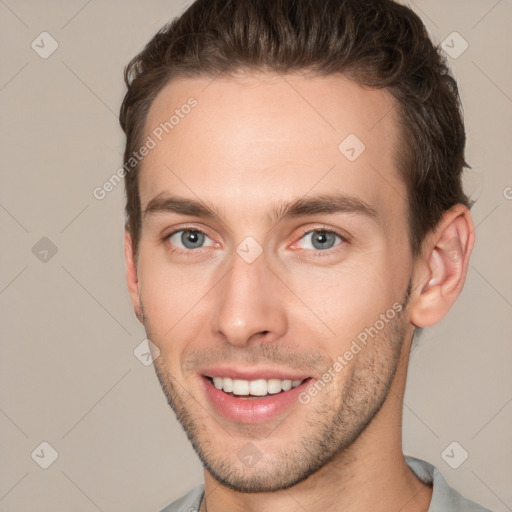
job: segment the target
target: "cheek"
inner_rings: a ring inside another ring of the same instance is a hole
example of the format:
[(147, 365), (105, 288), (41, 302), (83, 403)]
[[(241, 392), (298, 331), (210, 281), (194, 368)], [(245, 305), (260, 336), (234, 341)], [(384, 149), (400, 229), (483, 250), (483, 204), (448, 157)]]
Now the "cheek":
[(366, 328), (372, 326), (396, 302), (401, 300), (402, 288), (396, 274), (385, 259), (381, 258), (378, 262), (374, 261), (360, 261), (335, 267), (293, 269), (285, 279), (299, 300), (295, 315), (297, 324), (304, 326), (306, 319), (314, 318), (320, 329), (335, 341), (337, 350), (341, 349)]
[(145, 316), (153, 338), (164, 348), (174, 340), (186, 338), (186, 332), (194, 329), (194, 323), (198, 324), (200, 315), (204, 314), (204, 309), (208, 300), (208, 293), (215, 284), (214, 273), (210, 270), (199, 271), (194, 265), (177, 265), (171, 264), (160, 256), (151, 258), (141, 250), (139, 287), (141, 300)]

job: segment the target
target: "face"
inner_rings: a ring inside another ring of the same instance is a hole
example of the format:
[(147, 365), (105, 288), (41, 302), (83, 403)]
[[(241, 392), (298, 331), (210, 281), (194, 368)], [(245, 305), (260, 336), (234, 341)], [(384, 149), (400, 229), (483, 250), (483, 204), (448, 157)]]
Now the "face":
[[(406, 192), (394, 160), (399, 147), (398, 123), (392, 98), (386, 91), (368, 90), (341, 76), (311, 78), (255, 74), (231, 78), (174, 80), (158, 94), (147, 117), (144, 140), (149, 135), (157, 142), (142, 162), (139, 183), (143, 215), (134, 303), (142, 309), (147, 335), (160, 351), (154, 365), (164, 392), (207, 470), (224, 485), (239, 491), (268, 491), (290, 487), (330, 462), (356, 440), (385, 402), (399, 362), (404, 340), (412, 334), (406, 306), (413, 265), (408, 238)], [(182, 113), (172, 129), (158, 141), (153, 132), (177, 110)], [(182, 108), (192, 96), (197, 103), (193, 108)]]

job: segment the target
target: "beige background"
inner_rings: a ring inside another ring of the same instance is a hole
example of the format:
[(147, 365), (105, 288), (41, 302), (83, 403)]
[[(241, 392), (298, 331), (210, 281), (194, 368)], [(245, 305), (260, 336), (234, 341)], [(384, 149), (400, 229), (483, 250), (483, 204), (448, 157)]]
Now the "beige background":
[[(120, 167), (123, 138), (116, 116), (124, 91), (122, 68), (159, 28), (186, 5), (173, 0), (127, 1), (54, 1), (0, 0), (2, 64), (0, 68), (1, 150), (0, 224), (2, 231), (0, 298), (2, 333), (0, 364), (0, 437), (1, 441), (0, 511), (154, 512), (202, 481), (201, 467), (166, 402), (151, 366), (144, 366), (132, 353), (145, 337), (134, 315), (125, 289), (122, 245), (123, 189), (120, 185), (100, 202), (91, 193)], [(510, 63), (512, 6), (511, 0), (418, 0), (410, 5), (421, 15), (435, 40), (440, 42), (456, 30), (469, 45), (464, 54), (449, 60), (461, 87), (468, 133), (468, 159), (474, 170), (467, 176), (467, 188), (479, 199), (472, 210), (477, 230), (477, 242), (463, 295), (449, 316), (438, 326), (426, 331), (413, 355), (404, 410), (404, 451), (436, 464), (453, 487), (497, 512), (512, 511), (512, 341), (511, 231), (512, 201), (511, 144), (512, 80)], [(458, 469), (451, 469), (440, 454), (455, 440), (470, 454)], [(48, 31), (60, 46), (45, 60), (30, 46), (42, 31)], [(35, 461), (49, 460), (49, 448), (35, 450), (46, 440), (59, 455), (49, 469), (42, 469)], [(459, 51), (464, 41), (451, 38), (448, 43)], [(58, 251), (53, 255), (47, 241), (51, 240)]]

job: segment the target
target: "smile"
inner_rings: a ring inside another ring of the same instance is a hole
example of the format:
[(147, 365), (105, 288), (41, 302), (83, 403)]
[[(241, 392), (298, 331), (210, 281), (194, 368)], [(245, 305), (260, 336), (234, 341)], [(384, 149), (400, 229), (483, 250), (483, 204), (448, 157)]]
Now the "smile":
[(294, 407), (303, 407), (298, 399), (298, 395), (313, 379), (311, 377), (290, 379), (268, 378), (258, 378), (244, 379), (217, 375), (213, 376), (200, 375), (200, 383), (209, 404), (216, 415), (233, 422), (248, 424), (262, 423), (289, 414)]

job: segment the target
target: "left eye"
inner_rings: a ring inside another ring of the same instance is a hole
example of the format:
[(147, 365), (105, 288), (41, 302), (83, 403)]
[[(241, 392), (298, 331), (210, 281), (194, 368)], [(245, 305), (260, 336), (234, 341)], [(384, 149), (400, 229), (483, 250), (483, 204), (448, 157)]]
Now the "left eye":
[(314, 230), (305, 233), (301, 239), (305, 241), (305, 246), (301, 247), (305, 249), (324, 250), (332, 248), (336, 243), (337, 238), (341, 243), (343, 240), (341, 236), (332, 231), (324, 230)]

